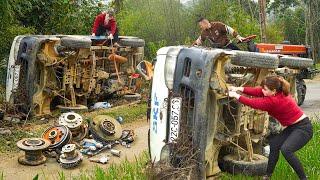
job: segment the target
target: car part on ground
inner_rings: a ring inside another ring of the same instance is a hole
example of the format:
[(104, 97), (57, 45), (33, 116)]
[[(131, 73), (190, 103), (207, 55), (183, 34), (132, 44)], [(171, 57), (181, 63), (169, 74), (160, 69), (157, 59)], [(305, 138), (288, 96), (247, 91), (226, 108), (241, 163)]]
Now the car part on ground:
[(135, 72), (136, 65), (143, 60), (144, 52), (144, 40), (133, 37), (121, 37), (119, 43), (121, 47), (115, 47), (101, 44), (101, 41), (107, 41), (106, 37), (78, 36), (64, 35), (54, 36), (31, 35), (29, 36), (20, 36), (16, 37), (12, 45), (8, 70), (6, 97), (6, 101), (15, 106), (14, 110), (28, 114), (41, 115), (50, 114), (52, 110), (59, 109), (64, 112), (71, 111), (86, 111), (88, 106), (101, 99), (116, 94), (122, 95), (136, 90), (136, 81), (132, 80), (132, 76)]
[(68, 127), (67, 127), (63, 125), (59, 125), (57, 126), (53, 126), (46, 129), (42, 135), (42, 139), (43, 138), (47, 140), (51, 143), (49, 147), (47, 148), (50, 150), (60, 151), (63, 146), (71, 142), (72, 138), (72, 136), (71, 132)]
[[(296, 77), (300, 69), (287, 67), (279, 68), (281, 56), (254, 52), (233, 51), (218, 49), (212, 49), (197, 47), (172, 46), (161, 48), (157, 53), (157, 59), (155, 64), (151, 95), (151, 105), (149, 114), (150, 120), (150, 129), (148, 140), (150, 155), (156, 166), (166, 164), (171, 165), (170, 175), (174, 170), (189, 169), (183, 175), (190, 173), (194, 175), (193, 179), (204, 179), (209, 176), (217, 175), (220, 171), (220, 167), (232, 173), (245, 172), (246, 174), (257, 175), (265, 173), (266, 159), (262, 156), (267, 134), (276, 133), (268, 131), (269, 117), (266, 112), (256, 110), (242, 104), (226, 95), (229, 86), (248, 86), (252, 87), (259, 86), (262, 80), (269, 75), (280, 75), (287, 79), (291, 85), (290, 93), (296, 96)], [(243, 152), (239, 160), (239, 152)], [(221, 163), (218, 167), (218, 159)], [(297, 57), (296, 61), (302, 60)], [(161, 170), (160, 174), (166, 173)]]
[(94, 162), (103, 164), (107, 164), (110, 159), (110, 158), (106, 156), (101, 156), (103, 157), (95, 158), (89, 158), (90, 163), (91, 162)]
[(141, 94), (137, 93), (129, 93), (124, 95), (124, 99), (128, 101), (137, 101), (141, 99)]
[(120, 138), (122, 133), (122, 129), (120, 123), (112, 117), (104, 115), (97, 115), (99, 116), (95, 116), (90, 122), (89, 125), (89, 129), (94, 139), (96, 139), (101, 142), (106, 143), (116, 140)]
[(46, 158), (42, 153), (42, 151), (46, 150), (49, 147), (50, 143), (48, 140), (40, 138), (28, 138), (18, 141), (17, 144), (18, 148), (24, 151), (25, 153), (25, 155), (19, 157), (18, 160), (19, 164), (34, 166), (42, 164), (46, 162)]
[(79, 165), (82, 161), (83, 157), (81, 153), (76, 149), (76, 145), (74, 144), (68, 144), (62, 147), (62, 149), (61, 154), (59, 158), (59, 162), (61, 166), (62, 167), (66, 169), (74, 168), (75, 167), (79, 166)]
[(82, 116), (74, 112), (68, 112), (60, 115), (59, 120), (59, 125), (63, 125), (67, 127), (71, 132), (72, 136), (72, 140), (76, 142), (80, 142), (83, 139), (88, 135), (88, 125), (84, 122)]

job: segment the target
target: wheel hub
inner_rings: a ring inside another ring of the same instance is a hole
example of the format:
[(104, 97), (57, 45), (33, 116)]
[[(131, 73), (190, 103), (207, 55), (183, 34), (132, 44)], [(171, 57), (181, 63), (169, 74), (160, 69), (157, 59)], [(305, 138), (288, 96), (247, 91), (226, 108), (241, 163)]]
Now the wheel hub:
[(45, 163), (46, 159), (46, 158), (42, 153), (42, 151), (48, 148), (50, 144), (50, 143), (48, 140), (40, 138), (28, 138), (18, 141), (17, 144), (18, 148), (24, 151), (26, 155), (18, 157), (18, 161), (20, 164), (34, 166), (39, 165)]
[(60, 165), (64, 168), (69, 169), (67, 168), (72, 168), (78, 166), (82, 161), (83, 157), (81, 153), (77, 150), (75, 144), (68, 144), (62, 147), (62, 153), (59, 158)]
[(47, 140), (52, 143), (51, 144), (49, 147), (49, 149), (59, 149), (66, 144), (68, 144), (71, 140), (72, 136), (71, 132), (66, 126), (62, 125), (59, 125), (57, 126), (50, 127), (43, 133), (42, 138)]

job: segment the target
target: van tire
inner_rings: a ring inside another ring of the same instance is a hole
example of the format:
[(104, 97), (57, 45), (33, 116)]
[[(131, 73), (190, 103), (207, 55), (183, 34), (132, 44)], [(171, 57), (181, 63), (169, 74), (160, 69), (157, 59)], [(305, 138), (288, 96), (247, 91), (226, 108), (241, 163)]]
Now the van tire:
[(122, 46), (139, 47), (144, 47), (145, 45), (145, 41), (142, 39), (131, 38), (127, 39), (121, 39), (119, 40), (119, 44)]
[(252, 176), (257, 176), (264, 175), (266, 172), (268, 162), (268, 158), (264, 156), (258, 154), (254, 154), (254, 157), (258, 159), (259, 160), (255, 160), (252, 162), (244, 161), (240, 161), (236, 160), (236, 155), (231, 154), (227, 154), (229, 155), (224, 156), (221, 162), (221, 169), (228, 172), (232, 174), (242, 174)]
[(87, 48), (87, 49), (91, 47), (91, 39), (82, 37), (63, 37), (59, 40), (61, 41), (61, 45), (68, 48), (76, 48), (74, 49), (83, 48)]
[(276, 55), (260, 53), (253, 52), (237, 51), (236, 51), (235, 55), (231, 56), (231, 63), (235, 65), (242, 66), (260, 68), (270, 69), (274, 69), (278, 68), (279, 63), (279, 59)]
[(280, 60), (279, 65), (281, 66), (285, 66), (291, 68), (305, 68), (312, 67), (314, 63), (314, 61), (313, 60), (308, 58), (295, 57), (291, 57), (287, 56), (289, 57), (280, 57)]

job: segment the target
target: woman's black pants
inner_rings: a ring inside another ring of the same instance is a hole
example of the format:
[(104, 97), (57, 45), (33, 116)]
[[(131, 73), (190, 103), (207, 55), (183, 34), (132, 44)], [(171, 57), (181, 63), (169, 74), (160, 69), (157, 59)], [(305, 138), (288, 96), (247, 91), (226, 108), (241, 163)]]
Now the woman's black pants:
[(312, 125), (308, 117), (307, 117), (295, 124), (291, 125), (286, 128), (279, 134), (273, 135), (269, 137), (270, 151), (267, 169), (267, 175), (271, 176), (273, 172), (279, 157), (280, 150), (286, 160), (298, 175), (300, 179), (307, 179), (303, 168), (299, 160), (294, 153), (303, 147), (312, 138), (313, 134)]

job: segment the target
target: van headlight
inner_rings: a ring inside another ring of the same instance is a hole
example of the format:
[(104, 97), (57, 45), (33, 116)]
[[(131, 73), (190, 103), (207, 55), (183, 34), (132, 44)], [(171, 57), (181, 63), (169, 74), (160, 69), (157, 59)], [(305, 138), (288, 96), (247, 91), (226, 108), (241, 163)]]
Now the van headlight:
[(168, 55), (166, 58), (165, 69), (164, 68), (165, 79), (165, 83), (168, 89), (171, 90), (173, 89), (174, 78), (174, 74), (176, 65), (176, 60), (177, 56), (172, 56)]

